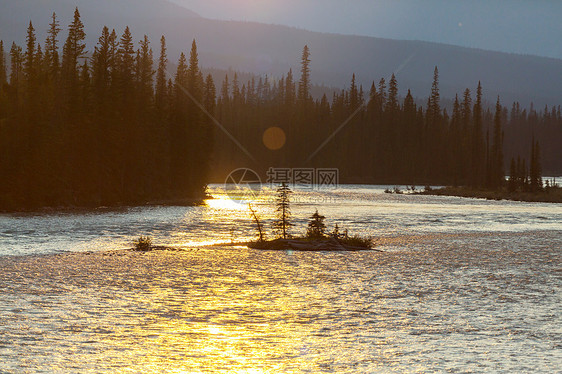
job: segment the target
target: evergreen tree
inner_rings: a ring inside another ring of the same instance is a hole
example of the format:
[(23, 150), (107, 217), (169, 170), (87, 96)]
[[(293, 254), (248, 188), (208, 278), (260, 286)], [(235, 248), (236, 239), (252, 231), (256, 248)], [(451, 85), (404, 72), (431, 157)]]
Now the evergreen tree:
[(484, 156), (485, 154), (482, 129), (482, 88), (480, 82), (478, 84), (476, 100), (473, 110), (473, 125), (471, 151), (471, 187), (479, 187), (483, 184), (484, 176), (483, 174), (485, 162)]
[(0, 40), (0, 91), (3, 87), (5, 83), (6, 85), (7, 81), (6, 66), (6, 62), (4, 48), (3, 42), (4, 41)]
[(392, 113), (394, 113), (399, 109), (398, 98), (398, 87), (396, 78), (394, 74), (393, 73), (389, 82), (388, 96), (388, 100), (386, 103), (386, 110)]
[(48, 35), (45, 44), (45, 59), (47, 63), (49, 69), (48, 73), (51, 79), (55, 80), (58, 74), (60, 66), (58, 47), (58, 41), (57, 37), (61, 30), (60, 25), (57, 19), (56, 15), (53, 11), (52, 17), (52, 21), (49, 25)]
[(155, 100), (156, 108), (160, 111), (164, 110), (167, 97), (167, 86), (166, 88), (167, 82), (166, 75), (168, 61), (167, 57), (166, 40), (163, 35), (161, 38), (161, 48), (159, 60), (158, 69), (156, 75), (156, 87)]
[(349, 91), (349, 108), (348, 108), (350, 112), (356, 110), (359, 105), (359, 95), (358, 88), (356, 82), (356, 78), (355, 74), (353, 74)]
[(189, 99), (185, 93), (187, 85), (188, 67), (187, 60), (184, 53), (182, 52), (178, 61), (177, 68), (174, 80), (174, 102), (171, 117), (170, 137), (171, 169), (171, 183), (174, 188), (174, 194), (178, 196), (182, 195), (185, 190), (187, 190), (188, 168), (186, 165), (190, 156), (189, 152), (191, 149), (185, 145), (190, 144), (187, 126), (187, 121), (186, 104)]
[(153, 77), (155, 73), (153, 69), (153, 53), (151, 48), (150, 50), (150, 43), (146, 34), (140, 42), (140, 49), (138, 54), (137, 69), (138, 73), (136, 77), (139, 91), (136, 94), (140, 96), (140, 109), (146, 109), (147, 106), (151, 105), (151, 101), (153, 93)]
[(111, 86), (111, 76), (113, 67), (112, 44), (111, 36), (107, 27), (103, 27), (102, 33), (94, 50), (92, 57), (92, 65), (93, 83), (96, 101), (98, 101), (101, 107), (100, 109), (104, 111), (109, 109), (103, 105), (107, 102), (108, 92)]
[(285, 104), (287, 108), (288, 109), (292, 107), (294, 103), (295, 99), (295, 86), (293, 80), (293, 78), (292, 69), (290, 69), (287, 75), (285, 82)]
[(492, 180), (491, 188), (502, 188), (504, 180), (504, 176), (503, 143), (502, 118), (502, 108), (499, 97), (498, 96), (494, 120), (494, 130), (492, 144), (491, 164)]
[(132, 35), (128, 26), (125, 29), (123, 34), (120, 39), (117, 54), (118, 84), (118, 89), (120, 94), (123, 99), (123, 111), (129, 111), (133, 95), (133, 84), (135, 77), (135, 54), (133, 39)]
[(378, 96), (380, 101), (381, 107), (384, 107), (386, 105), (387, 99), (386, 82), (384, 78), (381, 78), (378, 85)]
[(211, 74), (207, 74), (205, 81), (204, 102), (204, 106), (208, 113), (214, 113), (216, 105), (216, 88)]
[(227, 73), (221, 87), (221, 99), (223, 102), (224, 103), (228, 102), (230, 99), (230, 85), (228, 75)]
[(291, 212), (290, 209), (290, 195), (292, 192), (288, 185), (286, 183), (282, 183), (277, 189), (277, 219), (274, 223), (274, 227), (280, 234), (283, 239), (287, 239), (289, 235), (288, 231), (292, 224), (290, 221)]
[[(139, 49), (135, 51), (128, 27), (119, 41), (114, 31), (104, 28), (90, 59), (85, 58), (85, 35), (77, 8), (62, 52), (62, 65), (59, 66), (57, 39), (60, 28), (55, 13), (49, 28), (44, 52), (36, 40), (33, 25), (28, 26), (25, 51), (14, 43), (10, 52), (10, 83), (6, 85), (3, 42), (0, 46), (0, 172), (6, 182), (0, 185), (0, 210), (72, 205), (95, 206), (122, 203), (137, 203), (157, 198), (200, 197), (206, 181), (206, 165), (210, 156), (212, 140), (209, 124), (188, 120), (200, 108), (190, 112), (183, 97), (177, 97), (178, 106), (163, 105), (158, 112), (154, 106), (153, 77), (153, 58), (147, 37), (141, 40)], [(183, 67), (180, 66), (182, 86), (196, 85), (199, 90), (199, 100), (204, 102), (206, 112), (213, 113), (216, 100), (214, 84), (210, 76), (204, 81), (196, 62), (188, 68), (183, 55)], [(174, 194), (170, 188), (174, 183), (170, 170), (173, 163), (172, 151), (176, 152), (178, 169), (183, 173), (180, 194)], [(161, 79), (158, 90), (168, 98), (174, 94), (173, 85)], [(182, 132), (179, 137), (168, 131), (169, 119), (173, 118)]]
[(71, 91), (67, 94), (72, 97), (74, 93), (73, 90), (78, 80), (78, 73), (79, 59), (85, 55), (86, 51), (86, 46), (84, 42), (86, 35), (84, 31), (84, 26), (81, 20), (78, 8), (75, 8), (74, 17), (73, 21), (69, 26), (68, 36), (63, 48), (63, 57), (62, 68), (66, 79), (67, 89)]
[(428, 112), (429, 118), (431, 118), (431, 121), (436, 121), (439, 117), (441, 112), (440, 105), (439, 81), (439, 74), (437, 66), (435, 66), (434, 73), (433, 81), (431, 90), (431, 94), (429, 99)]
[(28, 85), (28, 93), (34, 90), (34, 87), (31, 86), (35, 81), (37, 77), (36, 66), (36, 40), (35, 31), (31, 21), (30, 22), (27, 30), (26, 45), (26, 49), (24, 57), (24, 72), (26, 76), (26, 80)]
[(24, 58), (22, 48), (13, 42), (10, 52), (10, 84), (13, 88), (17, 89), (21, 83), (21, 79), (23, 76), (23, 64)]
[[(200, 75), (199, 61), (198, 56), (197, 45), (195, 39), (192, 42), (189, 61), (189, 65), (187, 73), (187, 89), (196, 101), (201, 102), (203, 94), (202, 84), (203, 84), (202, 78)], [(191, 120), (197, 123), (200, 119), (200, 111), (194, 109), (190, 111), (192, 116)], [(190, 101), (193, 107), (195, 104), (193, 100)]]
[(326, 236), (325, 233), (326, 227), (324, 223), (325, 216), (319, 214), (317, 209), (316, 211), (310, 218), (308, 225), (306, 236), (309, 238), (322, 238)]
[(540, 159), (540, 149), (539, 142), (535, 140), (533, 136), (531, 151), (531, 156), (529, 176), (529, 182), (530, 188), (532, 192), (536, 192), (542, 189), (542, 169)]
[[(509, 190), (540, 190), (542, 168), (554, 172), (562, 167), (558, 156), (562, 135), (561, 107), (525, 108), (514, 102), (510, 117), (498, 101), (494, 111), (484, 107), (480, 83), (473, 103), (469, 89), (454, 99), (451, 116), (441, 108), (437, 69), (427, 106), (416, 105), (410, 90), (400, 106), (396, 78), (372, 85), (368, 105), (363, 109), (363, 90), (354, 74), (349, 87), (317, 99), (312, 97), (313, 86), (310, 82), (309, 55), (304, 58), (305, 71), (296, 87), (292, 71), (282, 78), (272, 81), (270, 76), (247, 76), (235, 73), (233, 82), (225, 75), (218, 100), (212, 75), (202, 76), (194, 40), (188, 62), (182, 53), (175, 78), (166, 80), (167, 60), (165, 38), (160, 39), (161, 48), (155, 83), (152, 52), (147, 36), (136, 47), (128, 27), (120, 40), (114, 31), (104, 28), (91, 57), (86, 60), (83, 27), (77, 10), (59, 59), (58, 48), (59, 23), (53, 13), (43, 50), (37, 42), (32, 24), (28, 26), (25, 50), (12, 43), (8, 62), (3, 57), (0, 43), (0, 170), (4, 183), (0, 184), (0, 210), (47, 206), (133, 204), (147, 201), (201, 196), (209, 175), (211, 155), (216, 161), (216, 179), (229, 168), (242, 166), (248, 161), (234, 146), (218, 147), (213, 151), (214, 138), (212, 119), (204, 113), (216, 116), (222, 124), (248, 147), (260, 165), (299, 166), (310, 147), (316, 148), (317, 134), (334, 132), (358, 107), (362, 109), (317, 157), (311, 167), (339, 167), (342, 180), (382, 183), (404, 183), (468, 184), (476, 188), (486, 185), (499, 189), (503, 181), (503, 154), (511, 160)], [(285, 129), (288, 141), (283, 149), (274, 153), (262, 146), (262, 135), (273, 123)], [(531, 148), (531, 159), (523, 160), (517, 155), (529, 152), (527, 139), (532, 132), (535, 136)], [(287, 237), (287, 226), (279, 231)]]
[(301, 61), (301, 77), (299, 82), (298, 91), (298, 99), (302, 104), (306, 104), (308, 102), (310, 94), (310, 51), (307, 45), (305, 45), (302, 52)]

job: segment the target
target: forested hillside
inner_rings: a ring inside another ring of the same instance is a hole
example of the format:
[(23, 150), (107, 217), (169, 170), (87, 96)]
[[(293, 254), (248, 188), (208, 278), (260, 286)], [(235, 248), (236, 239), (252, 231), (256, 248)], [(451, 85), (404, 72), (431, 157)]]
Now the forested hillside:
[[(149, 40), (145, 37), (137, 44), (128, 27), (121, 36), (105, 27), (90, 58), (86, 57), (85, 31), (77, 9), (65, 40), (59, 47), (60, 24), (54, 13), (48, 35), (44, 43), (37, 42), (32, 22), (28, 26), (26, 44), (23, 48), (14, 44), (9, 49), (9, 70), (5, 58), (0, 59), (0, 171), (3, 182), (0, 186), (0, 209), (34, 208), (44, 206), (92, 206), (140, 203), (165, 200), (180, 201), (187, 198), (202, 198), (208, 177), (208, 162), (211, 150), (212, 134), (208, 120), (188, 97), (185, 90), (199, 102), (205, 102), (207, 110), (213, 112), (215, 93), (212, 77), (205, 79), (200, 71), (196, 44), (194, 40), (189, 58), (181, 54), (173, 81), (167, 72), (167, 58), (164, 38), (162, 38), (160, 56), (155, 60)], [(0, 43), (0, 57), (5, 47)], [(159, 68), (154, 71), (155, 62)]]
[[(156, 54), (148, 37), (135, 38), (128, 27), (121, 35), (104, 26), (96, 45), (87, 52), (85, 29), (77, 8), (72, 21), (65, 33), (54, 13), (45, 41), (38, 41), (33, 23), (29, 22), (25, 46), (0, 44), (0, 176), (0, 210), (28, 209), (47, 206), (88, 206), (138, 204), (153, 201), (178, 202), (202, 197), (207, 183), (220, 182), (236, 167), (250, 167), (265, 176), (268, 167), (339, 167), (341, 182), (420, 184), (449, 184), (496, 189), (503, 185), (507, 169), (518, 178), (538, 186), (541, 173), (553, 174), (562, 172), (562, 117), (560, 107), (526, 108), (519, 103), (505, 104), (499, 96), (495, 107), (484, 106), (482, 85), (477, 81), (454, 97), (452, 109), (443, 109), (439, 70), (435, 67), (426, 105), (419, 105), (409, 90), (403, 98), (399, 94), (398, 77), (393, 74), (390, 79), (379, 78), (368, 87), (363, 87), (352, 72), (349, 88), (316, 99), (311, 95), (314, 51), (304, 46), (298, 71), (289, 70), (280, 78), (255, 75), (243, 83), (236, 73), (223, 79), (216, 88), (212, 75), (204, 76), (200, 68), (197, 45), (193, 39), (189, 58), (183, 52), (169, 63), (165, 36), (160, 37)], [(264, 132), (273, 127), (279, 127), (287, 141), (279, 147), (267, 147), (263, 140)]]
[[(216, 143), (225, 145), (215, 150), (216, 157), (212, 173), (214, 180), (221, 181), (233, 168), (250, 165), (265, 175), (268, 167), (337, 167), (344, 182), (367, 183), (451, 184), (495, 188), (508, 173), (510, 160), (519, 158), (521, 173), (529, 175), (533, 144), (539, 143), (539, 156), (544, 174), (556, 175), (562, 172), (562, 118), (560, 106), (524, 109), (520, 103), (503, 104), (498, 96), (496, 106), (488, 107), (483, 104), (481, 83), (477, 81), (474, 88), (467, 88), (453, 99), (452, 111), (443, 107), (439, 86), (439, 70), (435, 67), (432, 86), (427, 89), (429, 97), (424, 105), (417, 104), (410, 92), (404, 97), (398, 96), (398, 78), (393, 75), (390, 80), (379, 79), (367, 88), (358, 85), (353, 74), (349, 87), (329, 97), (325, 95), (317, 100), (310, 97), (310, 61), (306, 62), (303, 55), (302, 72), (289, 72), (279, 80), (272, 81), (266, 77), (240, 82), (237, 76), (225, 78), (221, 85), (217, 106), (217, 117), (242, 143), (259, 162), (253, 162), (237, 146), (219, 134)], [(272, 126), (280, 127), (286, 133), (286, 144), (281, 150), (273, 151), (267, 148), (262, 141), (263, 133)]]

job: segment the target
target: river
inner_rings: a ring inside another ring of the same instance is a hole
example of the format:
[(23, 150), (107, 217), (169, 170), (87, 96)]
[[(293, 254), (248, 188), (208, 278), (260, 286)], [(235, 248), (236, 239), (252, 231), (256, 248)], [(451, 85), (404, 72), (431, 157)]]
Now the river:
[[(330, 231), (336, 223), (353, 234), (372, 236), (382, 252), (327, 253), (261, 252), (226, 243), (255, 239), (256, 235), (247, 205), (232, 200), (221, 185), (209, 186), (213, 198), (196, 207), (144, 207), (77, 212), (0, 215), (0, 372), (253, 372), (429, 372), (433, 371), (556, 372), (562, 365), (562, 263), (562, 205), (382, 193), (386, 186), (346, 185), (330, 191), (296, 190), (292, 196), (293, 234), (303, 233), (309, 216), (318, 208)], [(266, 189), (251, 202), (268, 229), (274, 214), (274, 191)], [(176, 247), (182, 251), (140, 253), (123, 251), (140, 235), (149, 235), (155, 244)]]

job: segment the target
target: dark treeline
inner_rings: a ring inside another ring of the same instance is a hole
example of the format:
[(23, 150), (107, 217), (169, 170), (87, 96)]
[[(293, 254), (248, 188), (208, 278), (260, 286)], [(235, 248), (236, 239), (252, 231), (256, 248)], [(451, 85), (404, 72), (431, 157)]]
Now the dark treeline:
[[(513, 173), (510, 189), (539, 188), (541, 171), (561, 172), (562, 118), (560, 108), (524, 109), (516, 102), (509, 111), (498, 100), (495, 108), (484, 107), (480, 83), (474, 92), (467, 89), (454, 100), (453, 109), (448, 111), (442, 107), (437, 67), (426, 107), (419, 105), (410, 92), (399, 98), (397, 78), (381, 79), (366, 90), (357, 85), (354, 74), (349, 88), (315, 100), (311, 94), (310, 50), (303, 48), (300, 73), (290, 71), (280, 79), (254, 77), (242, 83), (236, 74), (224, 78), (220, 88), (216, 89), (211, 75), (203, 76), (198, 63), (197, 46), (193, 40), (189, 57), (181, 53), (173, 79), (168, 77), (165, 37), (160, 40), (159, 56), (155, 57), (147, 37), (136, 44), (128, 27), (121, 36), (105, 27), (94, 50), (86, 50), (84, 28), (77, 9), (65, 41), (59, 46), (60, 25), (54, 14), (44, 44), (37, 43), (33, 24), (29, 24), (25, 48), (12, 44), (10, 50), (0, 42), (0, 176), (0, 211), (47, 206), (92, 206), (126, 204), (202, 197), (207, 181), (221, 181), (236, 167), (246, 166), (264, 174), (269, 167), (320, 167), (339, 168), (341, 182), (465, 185), (476, 188), (500, 189), (505, 183), (506, 168)], [(280, 127), (286, 134), (286, 144), (279, 150), (267, 149), (262, 138), (265, 130), (273, 126)], [(212, 118), (216, 118), (253, 158), (223, 134), (214, 136)]]
[[(258, 161), (258, 165), (252, 162), (233, 144), (221, 136), (217, 140), (222, 146), (216, 150), (213, 177), (219, 182), (232, 169), (242, 166), (252, 166), (264, 173), (270, 167), (339, 167), (341, 180), (345, 182), (413, 184), (450, 184), (481, 188), (496, 189), (503, 186), (506, 166), (511, 158), (520, 158), (521, 172), (529, 177), (532, 149), (538, 141), (541, 151), (536, 158), (538, 163), (543, 162), (543, 169), (553, 173), (561, 171), (562, 121), (560, 106), (537, 111), (531, 106), (530, 110), (522, 109), (519, 103), (514, 103), (511, 112), (500, 103), (499, 97), (494, 108), (484, 106), (482, 88), (478, 81), (474, 93), (468, 88), (453, 100), (453, 109), (448, 111), (441, 106), (438, 69), (435, 67), (433, 84), (425, 108), (418, 104), (410, 92), (404, 97), (399, 97), (397, 78), (393, 75), (388, 81), (381, 79), (367, 90), (358, 85), (353, 74), (349, 88), (314, 100), (310, 94), (310, 52), (305, 46), (301, 63), (302, 68), (298, 78), (291, 70), (282, 79), (272, 81), (269, 77), (253, 78), (246, 82), (240, 82), (237, 75), (225, 77), (220, 89), (217, 106), (217, 117)], [(263, 131), (272, 126), (283, 128), (288, 142), (280, 151), (268, 150), (262, 141)], [(334, 136), (318, 153), (314, 152), (335, 132)]]
[(202, 197), (207, 180), (212, 140), (211, 127), (207, 119), (184, 92), (189, 93), (212, 113), (216, 102), (213, 78), (204, 79), (199, 67), (195, 40), (188, 60), (182, 53), (173, 80), (168, 78), (165, 39), (161, 40), (160, 56), (155, 60), (147, 36), (136, 44), (128, 27), (120, 36), (105, 27), (94, 50), (86, 51), (84, 27), (77, 9), (68, 30), (68, 35), (61, 49), (57, 43), (61, 29), (54, 13), (46, 41), (42, 45), (37, 42), (33, 25), (29, 23), (25, 48), (13, 44), (9, 52), (9, 67), (4, 56), (4, 44), (0, 44), (0, 170), (0, 209), (17, 209), (47, 206), (92, 206), (141, 203), (148, 201), (177, 200)]

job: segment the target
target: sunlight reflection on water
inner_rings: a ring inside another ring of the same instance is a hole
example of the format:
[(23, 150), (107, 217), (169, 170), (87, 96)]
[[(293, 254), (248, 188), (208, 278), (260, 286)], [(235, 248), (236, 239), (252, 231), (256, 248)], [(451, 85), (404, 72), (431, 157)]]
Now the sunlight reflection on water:
[[(255, 239), (255, 228), (246, 202), (241, 203), (231, 200), (222, 185), (211, 185), (209, 191), (213, 198), (205, 201), (205, 205), (192, 207), (142, 207), (117, 210), (50, 214), (0, 215), (0, 255), (15, 255), (57, 253), (68, 251), (84, 251), (105, 249), (126, 248), (140, 235), (148, 235), (158, 244), (184, 248), (200, 247), (211, 244)], [(295, 224), (294, 234), (302, 234), (309, 216), (317, 209), (328, 218), (326, 222), (330, 231), (336, 223), (354, 233), (375, 237), (422, 235), (434, 233), (485, 232), (522, 232), (529, 231), (562, 230), (562, 204), (528, 203), (414, 195), (391, 195), (382, 193), (386, 186), (345, 185), (334, 191), (309, 191), (297, 190), (292, 196), (292, 211)], [(274, 191), (267, 188), (252, 203), (264, 223), (265, 230), (271, 235), (271, 225), (274, 214)]]
[(440, 236), (410, 241), (406, 248), (389, 252), (330, 253), (266, 252), (244, 249), (203, 249), (187, 251), (139, 253), (118, 251), (1, 258), (0, 264), (0, 372), (246, 372), (312, 372), (465, 371), (553, 371), (560, 367), (561, 316), (558, 309), (562, 300), (559, 258), (562, 236), (556, 232)]
[[(210, 192), (215, 198), (198, 207), (148, 207), (81, 213), (0, 216), (0, 372), (257, 372), (274, 372), (503, 371), (508, 372), (555, 371), (562, 366), (562, 341), (560, 256), (562, 245), (562, 206), (554, 204), (534, 204), (423, 196), (385, 195), (380, 187), (346, 186), (333, 192), (295, 191), (292, 209), (295, 222), (302, 228), (315, 208), (325, 215), (330, 229), (336, 222), (354, 233), (373, 236), (383, 252), (336, 253), (260, 252), (241, 246), (208, 247), (212, 244), (254, 239), (254, 228), (247, 205), (230, 201), (220, 186), (212, 186)], [(152, 235), (155, 244), (175, 246), (185, 251), (140, 253), (121, 251), (140, 235)], [(274, 212), (270, 202), (273, 191), (267, 190), (252, 203), (269, 228)]]

